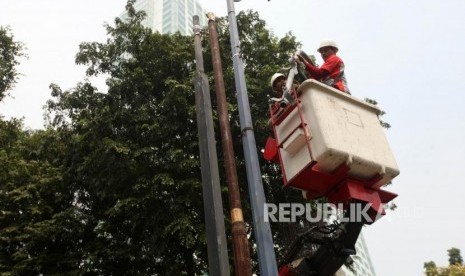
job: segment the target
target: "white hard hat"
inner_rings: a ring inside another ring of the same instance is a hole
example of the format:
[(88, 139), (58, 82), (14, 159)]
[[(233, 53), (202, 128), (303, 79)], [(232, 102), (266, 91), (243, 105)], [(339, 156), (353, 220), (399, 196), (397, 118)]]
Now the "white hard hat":
[(321, 48), (330, 46), (331, 47), (335, 48), (335, 52), (339, 51), (338, 50), (338, 47), (335, 41), (331, 40), (322, 40), (317, 50), (319, 52)]
[(285, 77), (285, 75), (281, 73), (275, 73), (271, 78), (270, 82), (270, 86), (272, 87), (274, 86), (274, 82), (280, 77)]

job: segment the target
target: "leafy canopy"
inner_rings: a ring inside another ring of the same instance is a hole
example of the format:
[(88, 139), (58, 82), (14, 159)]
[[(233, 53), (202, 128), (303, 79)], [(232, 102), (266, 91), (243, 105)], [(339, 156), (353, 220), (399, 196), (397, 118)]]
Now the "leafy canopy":
[(424, 263), (425, 275), (428, 276), (460, 276), (465, 275), (465, 267), (463, 264), (463, 260), (459, 249), (454, 247), (447, 250), (449, 258), (449, 266), (445, 267), (437, 267), (433, 261), (426, 262)]
[[(203, 207), (201, 183), (193, 81), (195, 63), (192, 37), (154, 33), (140, 24), (144, 13), (134, 11), (132, 0), (126, 6), (129, 16), (127, 20), (115, 19), (114, 25), (106, 25), (108, 36), (106, 42), (87, 42), (81, 44), (76, 59), (76, 64), (87, 66), (87, 76), (107, 75), (107, 91), (100, 91), (87, 80), (79, 83), (72, 89), (64, 91), (54, 83), (50, 86), (53, 98), (47, 103), (50, 120), (47, 130), (38, 132), (22, 132), (20, 122), (2, 122), (0, 155), (3, 170), (0, 176), (0, 273), (15, 274), (178, 275), (200, 274), (207, 270), (207, 258)], [(259, 151), (271, 130), (266, 128), (269, 91), (269, 77), (287, 64), (288, 58), (300, 45), (291, 33), (277, 39), (267, 28), (256, 12), (248, 11), (237, 15), (249, 95)], [(243, 202), (247, 221), (251, 221), (239, 127), (227, 19), (222, 17), (218, 22), (223, 65), (233, 133)], [(279, 167), (261, 161), (267, 198), (271, 202), (289, 201), (292, 196), (301, 200), (300, 193), (282, 192)], [(211, 56), (208, 44), (208, 34), (204, 34), (204, 47), (206, 71), (212, 80)], [(287, 234), (275, 225), (273, 230), (279, 254)]]
[(8, 91), (13, 87), (17, 80), (19, 74), (16, 69), (19, 64), (19, 58), (24, 55), (24, 47), (23, 43), (15, 41), (13, 36), (9, 27), (4, 27), (0, 26), (0, 101), (6, 96)]

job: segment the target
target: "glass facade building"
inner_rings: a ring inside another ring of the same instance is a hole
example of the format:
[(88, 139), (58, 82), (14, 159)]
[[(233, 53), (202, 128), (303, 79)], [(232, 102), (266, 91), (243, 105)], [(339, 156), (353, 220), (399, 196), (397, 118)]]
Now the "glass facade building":
[[(201, 27), (208, 25), (207, 24), (206, 12), (196, 0), (137, 0), (134, 5), (135, 9), (145, 11), (147, 15), (145, 19), (142, 23), (143, 25), (161, 33), (174, 33), (178, 31), (182, 34), (189, 35), (193, 33), (193, 16), (198, 14)], [(126, 14), (125, 13), (120, 17), (125, 18)]]
[(376, 276), (368, 251), (364, 238), (362, 233), (361, 233), (356, 243), (356, 250), (357, 254), (352, 257), (353, 261), (352, 270), (351, 270), (344, 265), (337, 275), (344, 276)]

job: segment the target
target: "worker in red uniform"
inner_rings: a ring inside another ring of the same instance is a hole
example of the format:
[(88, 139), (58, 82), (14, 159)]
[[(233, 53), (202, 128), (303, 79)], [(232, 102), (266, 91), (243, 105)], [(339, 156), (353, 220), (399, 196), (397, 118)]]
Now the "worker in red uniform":
[(340, 57), (335, 54), (338, 52), (338, 46), (334, 41), (330, 40), (325, 40), (320, 43), (318, 50), (324, 62), (323, 66), (318, 67), (313, 65), (304, 59), (301, 55), (297, 55), (298, 61), (302, 62), (305, 66), (307, 71), (311, 77), (327, 85), (335, 88), (343, 92), (350, 94), (344, 72), (344, 63)]

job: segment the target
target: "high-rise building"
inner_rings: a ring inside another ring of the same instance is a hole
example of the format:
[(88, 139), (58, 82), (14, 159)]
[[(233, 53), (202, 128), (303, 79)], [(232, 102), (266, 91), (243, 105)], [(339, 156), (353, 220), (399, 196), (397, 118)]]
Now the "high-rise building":
[(360, 233), (359, 237), (356, 243), (356, 250), (357, 254), (352, 256), (353, 262), (352, 266), (353, 272), (345, 266), (342, 267), (338, 275), (345, 276), (376, 276), (368, 251), (364, 238), (362, 233)]
[[(201, 27), (202, 26), (206, 26), (207, 22), (206, 15), (205, 17), (206, 12), (196, 0), (137, 0), (134, 5), (135, 10), (144, 10), (147, 15), (142, 24), (146, 27), (151, 28), (154, 32), (157, 31), (161, 33), (174, 33), (178, 31), (182, 34), (187, 35), (193, 33), (193, 16), (198, 14)], [(126, 16), (126, 12), (120, 17), (125, 18)]]

